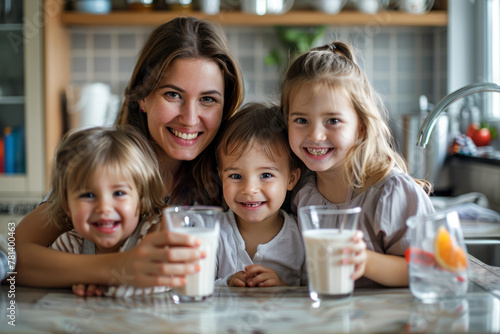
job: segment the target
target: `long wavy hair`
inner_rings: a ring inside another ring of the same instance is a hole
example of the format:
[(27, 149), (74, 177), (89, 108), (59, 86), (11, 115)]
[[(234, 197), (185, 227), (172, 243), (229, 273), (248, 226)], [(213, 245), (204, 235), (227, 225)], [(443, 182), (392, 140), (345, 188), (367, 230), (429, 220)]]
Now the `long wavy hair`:
[(85, 188), (96, 170), (105, 170), (121, 177), (133, 183), (138, 191), (139, 199), (138, 213), (142, 219), (149, 219), (159, 215), (163, 207), (166, 194), (163, 184), (157, 157), (151, 146), (143, 136), (131, 127), (121, 129), (102, 127), (96, 127), (87, 129), (70, 131), (63, 137), (55, 153), (51, 174), (51, 191), (47, 204), (47, 224), (56, 226), (63, 231), (71, 230), (73, 225), (68, 214), (69, 210), (67, 197), (68, 191), (77, 191)]
[[(214, 61), (222, 70), (224, 78), (224, 102), (222, 122), (226, 121), (239, 108), (244, 96), (244, 91), (242, 75), (238, 63), (231, 53), (223, 29), (209, 22), (192, 17), (178, 17), (158, 27), (151, 33), (140, 54), (131, 78), (125, 92), (125, 100), (120, 111), (115, 124), (119, 127), (131, 125), (148, 138), (157, 151), (161, 149), (152, 138), (147, 125), (147, 114), (140, 111), (139, 101), (145, 98), (156, 89), (164, 73), (173, 61), (177, 59), (193, 59), (200, 58)], [(208, 194), (203, 183), (212, 178), (212, 173), (205, 161), (205, 156), (212, 156), (216, 153), (213, 142), (196, 158), (192, 161), (185, 161), (176, 176), (177, 182), (169, 197), (182, 202), (191, 202), (208, 203), (220, 194)]]
[[(312, 49), (299, 57), (291, 64), (286, 74), (282, 89), (281, 108), (286, 120), (288, 120), (290, 100), (304, 85), (312, 85), (318, 88), (322, 85), (343, 93), (349, 98), (365, 131), (348, 153), (346, 159), (343, 174), (349, 184), (355, 189), (363, 189), (367, 184), (368, 179), (376, 177), (375, 183), (381, 180), (395, 167), (408, 174), (407, 164), (403, 157), (396, 151), (393, 135), (388, 125), (389, 113), (380, 97), (373, 88), (363, 71), (359, 67), (348, 45), (341, 42), (333, 42), (333, 43)], [(432, 185), (427, 180), (414, 179), (428, 194), (432, 191)]]

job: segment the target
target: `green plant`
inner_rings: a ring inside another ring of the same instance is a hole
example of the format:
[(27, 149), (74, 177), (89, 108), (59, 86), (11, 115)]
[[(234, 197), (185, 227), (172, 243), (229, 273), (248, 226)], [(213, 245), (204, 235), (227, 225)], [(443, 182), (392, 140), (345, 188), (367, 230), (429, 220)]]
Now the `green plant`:
[[(326, 29), (325, 25), (320, 26), (300, 27), (277, 26), (275, 29), (278, 37), (284, 45), (287, 59), (292, 55), (297, 53), (302, 54), (310, 49), (318, 39), (322, 37)], [(267, 65), (274, 66), (272, 65), (281, 66), (284, 64), (282, 53), (283, 49), (273, 48), (264, 60)]]

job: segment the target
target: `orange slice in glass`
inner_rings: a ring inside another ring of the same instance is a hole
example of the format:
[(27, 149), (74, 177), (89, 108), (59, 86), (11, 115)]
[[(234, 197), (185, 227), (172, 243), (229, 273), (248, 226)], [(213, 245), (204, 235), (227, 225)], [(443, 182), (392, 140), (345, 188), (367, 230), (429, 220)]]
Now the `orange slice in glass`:
[(465, 251), (458, 245), (456, 240), (449, 232), (444, 226), (440, 226), (437, 231), (434, 241), (434, 246), (435, 258), (440, 267), (453, 272), (459, 272), (464, 271), (467, 267), (467, 255)]

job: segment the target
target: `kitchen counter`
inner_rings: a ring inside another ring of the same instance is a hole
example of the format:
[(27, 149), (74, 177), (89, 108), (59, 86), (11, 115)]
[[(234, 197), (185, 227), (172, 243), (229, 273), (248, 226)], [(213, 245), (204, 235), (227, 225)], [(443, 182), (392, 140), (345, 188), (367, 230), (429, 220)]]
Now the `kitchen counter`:
[[(316, 303), (310, 300), (307, 287), (247, 288), (216, 288), (213, 297), (207, 301), (199, 303), (173, 304), (169, 293), (123, 299), (95, 297), (83, 298), (73, 295), (69, 289), (42, 289), (3, 285), (0, 297), (0, 332), (11, 333), (36, 333), (59, 332), (63, 333), (112, 332), (116, 333), (135, 332), (204, 333), (258, 333), (373, 332), (395, 333), (408, 332), (454, 332), (474, 332), (479, 333), (500, 332), (500, 268), (489, 267), (471, 258), (469, 291), (463, 299), (449, 300), (434, 304), (423, 304), (412, 297), (409, 289), (357, 289), (353, 296), (345, 299)], [(15, 327), (9, 326), (10, 304), (15, 301)], [(9, 296), (13, 291), (15, 298)]]

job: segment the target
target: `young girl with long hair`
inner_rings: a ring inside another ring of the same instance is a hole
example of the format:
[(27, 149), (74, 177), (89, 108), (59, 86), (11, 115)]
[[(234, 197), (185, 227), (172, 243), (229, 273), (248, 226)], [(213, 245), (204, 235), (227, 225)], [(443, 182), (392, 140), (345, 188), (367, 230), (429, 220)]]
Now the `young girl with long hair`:
[(356, 287), (367, 286), (408, 286), (408, 270), (404, 255), (409, 243), (406, 231), (406, 219), (411, 216), (433, 212), (433, 207), (428, 195), (432, 189), (430, 183), (424, 180), (417, 180), (408, 175), (405, 161), (396, 150), (392, 134), (387, 123), (388, 113), (381, 100), (356, 62), (349, 47), (345, 43), (336, 42), (309, 50), (290, 65), (284, 80), (281, 103), (283, 112), (288, 124), (290, 147), (312, 172), (294, 197), (293, 204), (294, 209), (309, 205), (328, 205), (334, 208), (362, 207), (362, 215), (359, 228), (363, 231), (367, 245), (364, 277), (356, 281)]

